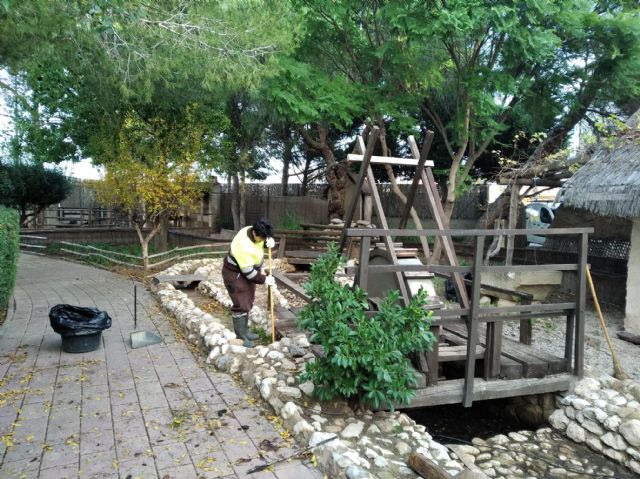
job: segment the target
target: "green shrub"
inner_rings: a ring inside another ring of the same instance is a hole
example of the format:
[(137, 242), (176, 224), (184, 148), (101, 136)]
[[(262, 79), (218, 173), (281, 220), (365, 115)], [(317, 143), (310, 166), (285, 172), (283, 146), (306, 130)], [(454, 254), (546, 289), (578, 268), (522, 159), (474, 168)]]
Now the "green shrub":
[(307, 329), (311, 334), (310, 340), (324, 347), (325, 355), (308, 364), (301, 376), (302, 381), (311, 380), (315, 385), (315, 393), (322, 401), (340, 396), (348, 399), (353, 403), (369, 403), (377, 408), (381, 404), (386, 404), (392, 409), (394, 403), (409, 403), (415, 392), (411, 389), (416, 383), (408, 354), (429, 350), (436, 339), (430, 331), (430, 313), (424, 307), (426, 303), (426, 293), (422, 290), (414, 297), (406, 309), (398, 304), (398, 291), (392, 292), (383, 302), (380, 310), (374, 317), (367, 317), (366, 312), (368, 306), (367, 293), (358, 287), (351, 288), (340, 284), (334, 278), (336, 270), (344, 261), (334, 244), (329, 244), (329, 250), (312, 267), (309, 281), (304, 287), (313, 300), (301, 311), (298, 326)]
[(0, 310), (4, 309), (12, 293), (15, 282), (17, 261), (19, 250), (19, 216), (17, 211), (0, 206), (0, 306)]
[(301, 221), (299, 217), (294, 213), (292, 213), (287, 210), (285, 210), (282, 220), (281, 219), (280, 229), (285, 230), (302, 230)]

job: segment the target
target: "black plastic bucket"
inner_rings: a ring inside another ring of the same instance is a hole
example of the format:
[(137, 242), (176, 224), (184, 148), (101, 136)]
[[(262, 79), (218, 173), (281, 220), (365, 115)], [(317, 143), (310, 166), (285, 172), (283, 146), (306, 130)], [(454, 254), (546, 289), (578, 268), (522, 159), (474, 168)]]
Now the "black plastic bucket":
[(71, 353), (82, 353), (96, 350), (100, 347), (102, 331), (99, 331), (94, 333), (82, 335), (70, 336), (62, 336), (62, 348), (64, 352)]

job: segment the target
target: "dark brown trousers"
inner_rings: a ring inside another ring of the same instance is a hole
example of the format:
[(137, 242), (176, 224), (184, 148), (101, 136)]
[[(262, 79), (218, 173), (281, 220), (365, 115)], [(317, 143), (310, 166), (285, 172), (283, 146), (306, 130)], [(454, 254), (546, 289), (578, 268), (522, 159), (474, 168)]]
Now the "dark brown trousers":
[(232, 313), (248, 313), (252, 308), (254, 301), (256, 288), (256, 284), (246, 279), (241, 273), (233, 271), (225, 267), (222, 270), (222, 275), (225, 286), (233, 302)]

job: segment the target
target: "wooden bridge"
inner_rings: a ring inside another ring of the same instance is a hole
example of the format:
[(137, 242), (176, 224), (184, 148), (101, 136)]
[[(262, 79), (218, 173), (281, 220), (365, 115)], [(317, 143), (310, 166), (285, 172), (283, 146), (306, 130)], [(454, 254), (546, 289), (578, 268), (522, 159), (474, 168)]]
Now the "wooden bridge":
[[(454, 304), (441, 309), (442, 303), (436, 304), (432, 312), (432, 331), (438, 339), (432, 350), (419, 355), (415, 362), (419, 386), (411, 405), (398, 407), (418, 407), (454, 403), (471, 406), (473, 401), (568, 390), (573, 380), (583, 375), (584, 361), (584, 316), (586, 293), (587, 242), (591, 228), (551, 229), (535, 233), (549, 236), (566, 235), (577, 237), (579, 246), (579, 262), (565, 264), (521, 265), (489, 265), (484, 260), (486, 237), (498, 235), (531, 235), (531, 230), (392, 230), (354, 228), (345, 230), (347, 238), (372, 239), (385, 235), (392, 235), (399, 238), (422, 236), (473, 238), (476, 247), (472, 265), (369, 264), (370, 251), (361, 253), (357, 284), (367, 289), (383, 275), (391, 273), (400, 273), (406, 290), (410, 290), (407, 283), (412, 273), (425, 273), (445, 275), (472, 273), (472, 279), (468, 280), (469, 302), (467, 308)], [(520, 272), (558, 271), (575, 278), (575, 297), (570, 301), (530, 304), (530, 295), (502, 289), (502, 294), (511, 293), (520, 297), (520, 304), (504, 307), (482, 306), (480, 302), (481, 292), (501, 289), (482, 283), (482, 277), (488, 273), (519, 273)], [(557, 322), (558, 327), (564, 327), (564, 355), (557, 357), (531, 346), (531, 321), (537, 318), (550, 318)], [(295, 313), (281, 310), (276, 325), (280, 335), (289, 335), (295, 327)], [(309, 299), (295, 280), (297, 275), (278, 274), (277, 278), (280, 284), (302, 298)], [(503, 336), (504, 322), (516, 322), (520, 328), (520, 339), (516, 340)], [(377, 298), (371, 297), (371, 315), (375, 314)]]

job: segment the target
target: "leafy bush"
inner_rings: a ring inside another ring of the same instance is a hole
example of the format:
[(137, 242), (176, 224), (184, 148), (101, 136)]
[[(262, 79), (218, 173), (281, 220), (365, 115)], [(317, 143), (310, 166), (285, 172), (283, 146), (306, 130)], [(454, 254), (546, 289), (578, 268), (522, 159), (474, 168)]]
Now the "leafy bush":
[(285, 210), (282, 220), (281, 219), (280, 229), (287, 230), (302, 230), (301, 221), (299, 217), (295, 214), (287, 210)]
[(19, 250), (19, 218), (18, 213), (14, 210), (5, 208), (0, 205), (0, 271), (3, 271), (0, 275), (0, 311), (5, 307), (12, 293), (15, 282), (17, 261)]
[(366, 312), (368, 308), (367, 293), (358, 287), (351, 288), (340, 284), (334, 278), (336, 271), (344, 262), (335, 245), (330, 243), (328, 253), (322, 256), (312, 267), (309, 281), (304, 287), (313, 300), (301, 311), (298, 326), (311, 332), (311, 341), (322, 345), (325, 355), (308, 364), (301, 376), (302, 381), (310, 380), (316, 385), (315, 392), (322, 401), (341, 396), (357, 403), (367, 402), (376, 407), (385, 402), (392, 409), (394, 403), (409, 403), (414, 393), (412, 388), (416, 383), (408, 356), (410, 353), (429, 350), (436, 339), (430, 331), (430, 313), (424, 307), (426, 303), (426, 293), (422, 290), (414, 296), (406, 309), (398, 304), (398, 291), (390, 293), (375, 316), (367, 317)]

